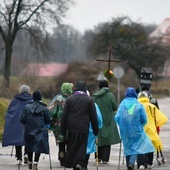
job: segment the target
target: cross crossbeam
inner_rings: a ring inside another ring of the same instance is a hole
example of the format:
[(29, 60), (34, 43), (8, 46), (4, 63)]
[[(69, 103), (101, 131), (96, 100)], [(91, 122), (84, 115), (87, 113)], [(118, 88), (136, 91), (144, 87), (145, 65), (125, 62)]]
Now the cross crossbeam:
[(110, 70), (110, 66), (111, 62), (123, 62), (123, 60), (115, 59), (111, 59), (112, 53), (112, 49), (109, 49), (109, 58), (107, 59), (96, 59), (96, 61), (108, 62), (108, 70)]

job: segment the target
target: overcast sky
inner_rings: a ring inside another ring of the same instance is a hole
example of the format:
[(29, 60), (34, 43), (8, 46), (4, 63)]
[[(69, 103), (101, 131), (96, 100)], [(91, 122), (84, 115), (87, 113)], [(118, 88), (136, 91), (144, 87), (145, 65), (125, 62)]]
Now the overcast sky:
[(69, 24), (71, 25), (76, 29), (83, 33), (86, 29), (92, 29), (97, 25), (100, 23), (110, 21), (113, 17), (124, 16), (128, 16), (134, 21), (140, 22), (146, 24), (154, 23), (159, 25), (166, 18), (170, 18), (170, 0), (73, 0), (77, 3), (75, 5), (71, 7), (70, 11), (68, 13), (66, 21), (65, 19), (65, 24)]

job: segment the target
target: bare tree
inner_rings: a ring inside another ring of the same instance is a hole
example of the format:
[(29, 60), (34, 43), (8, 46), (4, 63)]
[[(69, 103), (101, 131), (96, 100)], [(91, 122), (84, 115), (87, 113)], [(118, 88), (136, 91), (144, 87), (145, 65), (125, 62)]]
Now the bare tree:
[(45, 34), (47, 29), (50, 26), (57, 24), (58, 26), (62, 20), (65, 16), (66, 12), (69, 8), (72, 3), (73, 5), (73, 0), (0, 0), (0, 33), (2, 37), (4, 45), (5, 51), (5, 60), (3, 76), (4, 78), (4, 85), (9, 88), (10, 84), (11, 66), (11, 61), (13, 49), (13, 45), (17, 34), (21, 29), (25, 29), (29, 31), (33, 37), (35, 35), (33, 31), (30, 31), (30, 28), (33, 27), (40, 29)]

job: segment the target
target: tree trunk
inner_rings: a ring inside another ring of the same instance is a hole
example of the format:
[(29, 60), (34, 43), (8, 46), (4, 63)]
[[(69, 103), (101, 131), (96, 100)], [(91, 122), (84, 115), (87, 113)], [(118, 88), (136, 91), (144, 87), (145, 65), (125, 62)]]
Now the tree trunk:
[(6, 46), (5, 61), (4, 70), (3, 79), (4, 79), (3, 83), (5, 87), (10, 87), (10, 83), (11, 69), (11, 64), (12, 50), (12, 46), (13, 45), (9, 44), (7, 45)]

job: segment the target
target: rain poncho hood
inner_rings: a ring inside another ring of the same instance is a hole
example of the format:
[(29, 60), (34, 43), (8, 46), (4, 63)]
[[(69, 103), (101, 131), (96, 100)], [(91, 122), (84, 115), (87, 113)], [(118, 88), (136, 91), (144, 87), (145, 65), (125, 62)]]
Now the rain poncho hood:
[(125, 93), (125, 97), (130, 97), (137, 98), (136, 90), (132, 87), (128, 87)]
[(138, 154), (142, 154), (151, 152), (155, 151), (153, 145), (143, 129), (143, 126), (146, 124), (147, 120), (146, 114), (143, 105), (138, 102), (136, 98), (135, 89), (133, 91), (132, 87), (128, 88), (125, 94), (125, 99), (121, 102), (117, 112), (115, 116), (115, 120), (119, 127), (121, 138), (123, 142), (124, 150), (124, 154), (127, 155)]
[(110, 91), (108, 87), (104, 87), (102, 88), (93, 95), (94, 97), (101, 96), (107, 92), (111, 92)]
[(67, 83), (63, 83), (61, 87), (61, 91), (62, 95), (69, 95), (73, 93), (72, 88), (73, 87), (71, 83), (69, 83), (65, 82)]
[[(124, 107), (128, 110), (129, 114), (133, 114), (134, 109), (135, 105), (135, 104), (137, 101), (137, 95), (135, 89), (131, 87), (128, 87), (125, 93), (125, 98), (122, 102), (123, 105), (124, 103)], [(126, 102), (129, 101), (131, 102)], [(144, 123), (146, 123), (145, 121)], [(125, 100), (126, 99), (128, 100)]]

